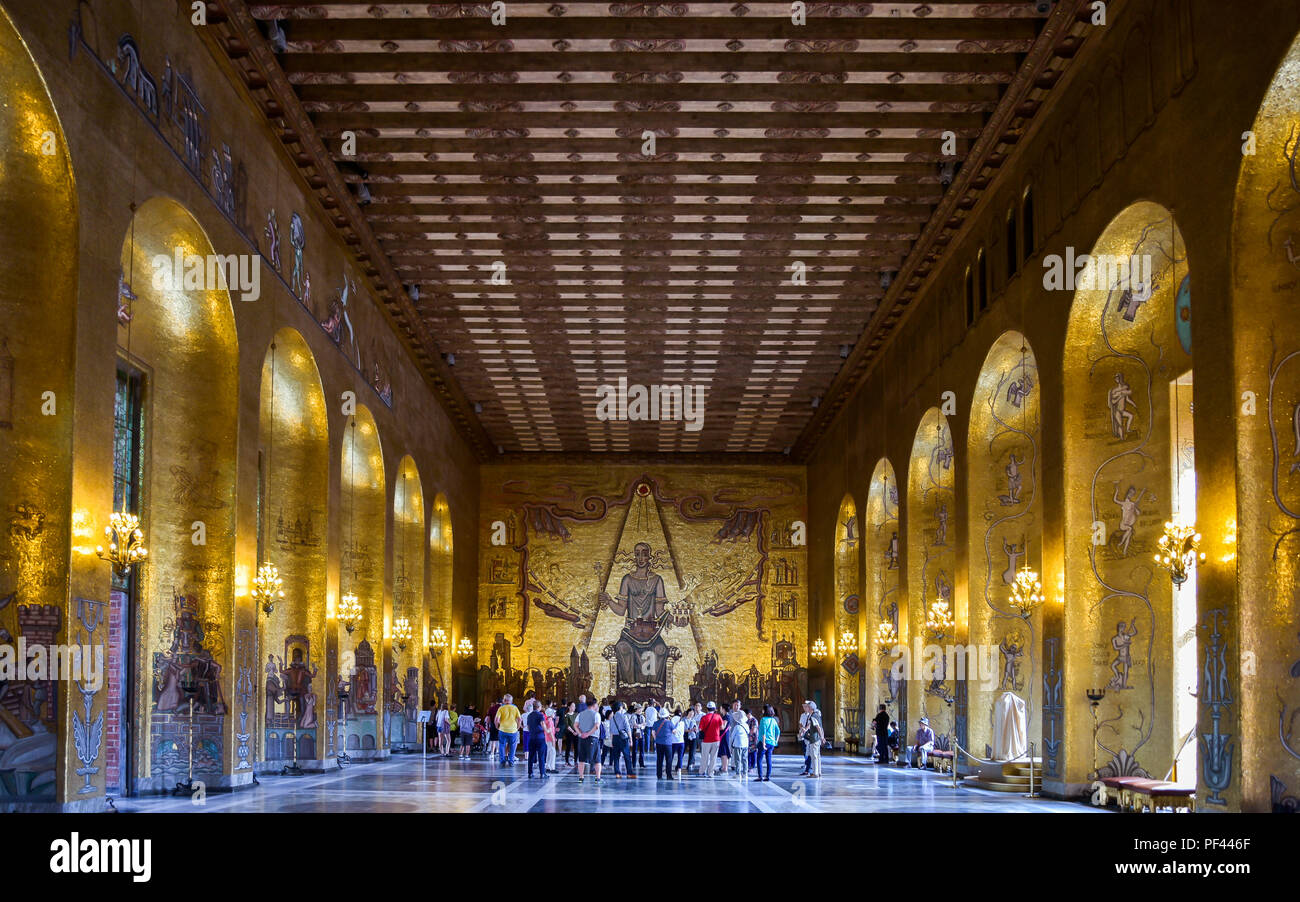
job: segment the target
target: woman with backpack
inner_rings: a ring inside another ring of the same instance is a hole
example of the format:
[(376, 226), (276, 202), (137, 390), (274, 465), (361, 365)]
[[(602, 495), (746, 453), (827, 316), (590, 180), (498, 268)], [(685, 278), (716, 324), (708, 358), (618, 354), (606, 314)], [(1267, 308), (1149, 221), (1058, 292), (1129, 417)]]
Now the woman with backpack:
[[(759, 750), (757, 759), (758, 781), (771, 781), (772, 759), (773, 752), (779, 743), (780, 733), (780, 727), (772, 705), (765, 705), (762, 719), (758, 725)], [(764, 776), (763, 764), (766, 760), (766, 776)]]
[(750, 771), (756, 770), (756, 761), (759, 749), (759, 729), (758, 731), (759, 718), (753, 715), (749, 709), (744, 709), (744, 713), (749, 717), (749, 740), (748, 767)]
[(807, 719), (802, 734), (806, 749), (809, 772), (802, 775), (811, 778), (821, 778), (821, 748), (825, 738), (824, 728), (822, 723), (821, 714), (812, 701), (805, 703), (807, 708)]
[(633, 703), (631, 711), (633, 734), (633, 742), (631, 748), (633, 761), (637, 762), (637, 768), (645, 768), (645, 739), (646, 719), (641, 706)]

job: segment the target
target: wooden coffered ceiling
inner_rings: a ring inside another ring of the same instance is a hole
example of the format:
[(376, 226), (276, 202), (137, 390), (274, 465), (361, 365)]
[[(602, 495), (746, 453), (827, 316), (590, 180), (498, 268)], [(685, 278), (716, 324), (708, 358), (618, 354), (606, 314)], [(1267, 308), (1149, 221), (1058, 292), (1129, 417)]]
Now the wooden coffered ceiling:
[[(526, 452), (667, 454), (790, 453), (801, 459), (871, 360), (946, 243), (1013, 145), (1078, 42), (1072, 1), (1046, 13), (1037, 2), (806, 3), (806, 25), (792, 24), (790, 3), (504, 3), (505, 24), (494, 24), (492, 3), (383, 3), (322, 0), (260, 4), (224, 0), (222, 44), (299, 160), (341, 232), (359, 251), (401, 330), (480, 454)], [(681, 422), (601, 421), (597, 416), (598, 386), (628, 384), (704, 386), (704, 426), (692, 432)], [(942, 155), (945, 131), (955, 138), (955, 156)], [(956, 171), (950, 187), (940, 173), (946, 160)]]

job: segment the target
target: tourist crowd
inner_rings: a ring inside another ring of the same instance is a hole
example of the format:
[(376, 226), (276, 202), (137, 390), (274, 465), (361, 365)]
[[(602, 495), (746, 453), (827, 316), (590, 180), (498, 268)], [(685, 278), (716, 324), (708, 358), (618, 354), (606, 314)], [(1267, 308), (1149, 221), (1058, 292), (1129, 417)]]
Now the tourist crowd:
[[(599, 784), (604, 766), (610, 765), (615, 779), (635, 779), (653, 756), (657, 779), (680, 779), (691, 772), (704, 779), (733, 775), (738, 779), (772, 780), (772, 756), (780, 741), (781, 726), (773, 706), (765, 705), (761, 712), (750, 711), (738, 699), (720, 711), (715, 702), (696, 703), (685, 709), (659, 704), (652, 698), (643, 704), (616, 701), (599, 706), (582, 695), (574, 702), (551, 703), (528, 697), (519, 708), (507, 693), (481, 717), (471, 704), (458, 712), (443, 704), (434, 717), (436, 749), (444, 755), (470, 758), (476, 751), (507, 767), (526, 757), (529, 778), (557, 773), (560, 759), (577, 765), (578, 783), (585, 781), (588, 770)], [(821, 777), (821, 751), (827, 740), (821, 713), (813, 702), (806, 701), (796, 734), (805, 751), (802, 776)]]

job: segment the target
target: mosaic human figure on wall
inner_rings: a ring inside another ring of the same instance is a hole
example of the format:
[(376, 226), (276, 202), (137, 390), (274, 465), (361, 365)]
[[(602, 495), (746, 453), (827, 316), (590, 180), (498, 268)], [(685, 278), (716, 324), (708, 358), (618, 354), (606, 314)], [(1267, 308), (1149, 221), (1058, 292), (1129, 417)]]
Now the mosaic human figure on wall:
[(1109, 390), (1107, 398), (1107, 405), (1110, 412), (1111, 426), (1114, 437), (1124, 439), (1135, 427), (1135, 412), (1139, 409), (1132, 397), (1132, 390), (1121, 372), (1116, 372), (1114, 376), (1115, 386)]
[(1111, 663), (1112, 677), (1108, 685), (1108, 689), (1119, 690), (1129, 689), (1129, 676), (1132, 664), (1132, 656), (1131, 652), (1132, 640), (1137, 636), (1136, 617), (1126, 625), (1123, 621), (1118, 622), (1115, 636), (1111, 639), (1111, 645), (1115, 652), (1115, 656)]
[(623, 575), (617, 595), (612, 598), (603, 590), (599, 593), (600, 604), (625, 617), (625, 627), (615, 647), (619, 687), (657, 688), (661, 691), (666, 682), (667, 645), (661, 637), (667, 618), (667, 598), (662, 576), (650, 569), (652, 550), (648, 543), (640, 542), (634, 548), (635, 568)]

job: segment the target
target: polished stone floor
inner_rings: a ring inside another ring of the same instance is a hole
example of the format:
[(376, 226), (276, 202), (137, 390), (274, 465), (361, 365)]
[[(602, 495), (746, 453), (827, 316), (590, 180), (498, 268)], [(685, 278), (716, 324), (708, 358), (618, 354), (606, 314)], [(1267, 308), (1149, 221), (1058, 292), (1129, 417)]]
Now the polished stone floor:
[(261, 784), (231, 793), (212, 793), (199, 806), (189, 799), (154, 796), (116, 800), (118, 810), (130, 812), (192, 812), (197, 810), (266, 813), (391, 812), (731, 812), (743, 813), (798, 812), (1095, 812), (1087, 805), (992, 792), (963, 786), (954, 790), (950, 778), (929, 772), (875, 765), (863, 758), (831, 756), (823, 758), (823, 778), (816, 780), (798, 777), (803, 758), (793, 755), (777, 756), (772, 782), (716, 777), (710, 781), (692, 773), (679, 781), (655, 780), (653, 765), (641, 771), (639, 780), (615, 780), (607, 768), (599, 786), (588, 773), (585, 784), (577, 783), (576, 769), (561, 762), (559, 773), (529, 780), (524, 761), (507, 768), (476, 757), (472, 761), (411, 755), (351, 766), (341, 771), (300, 777), (260, 776)]

